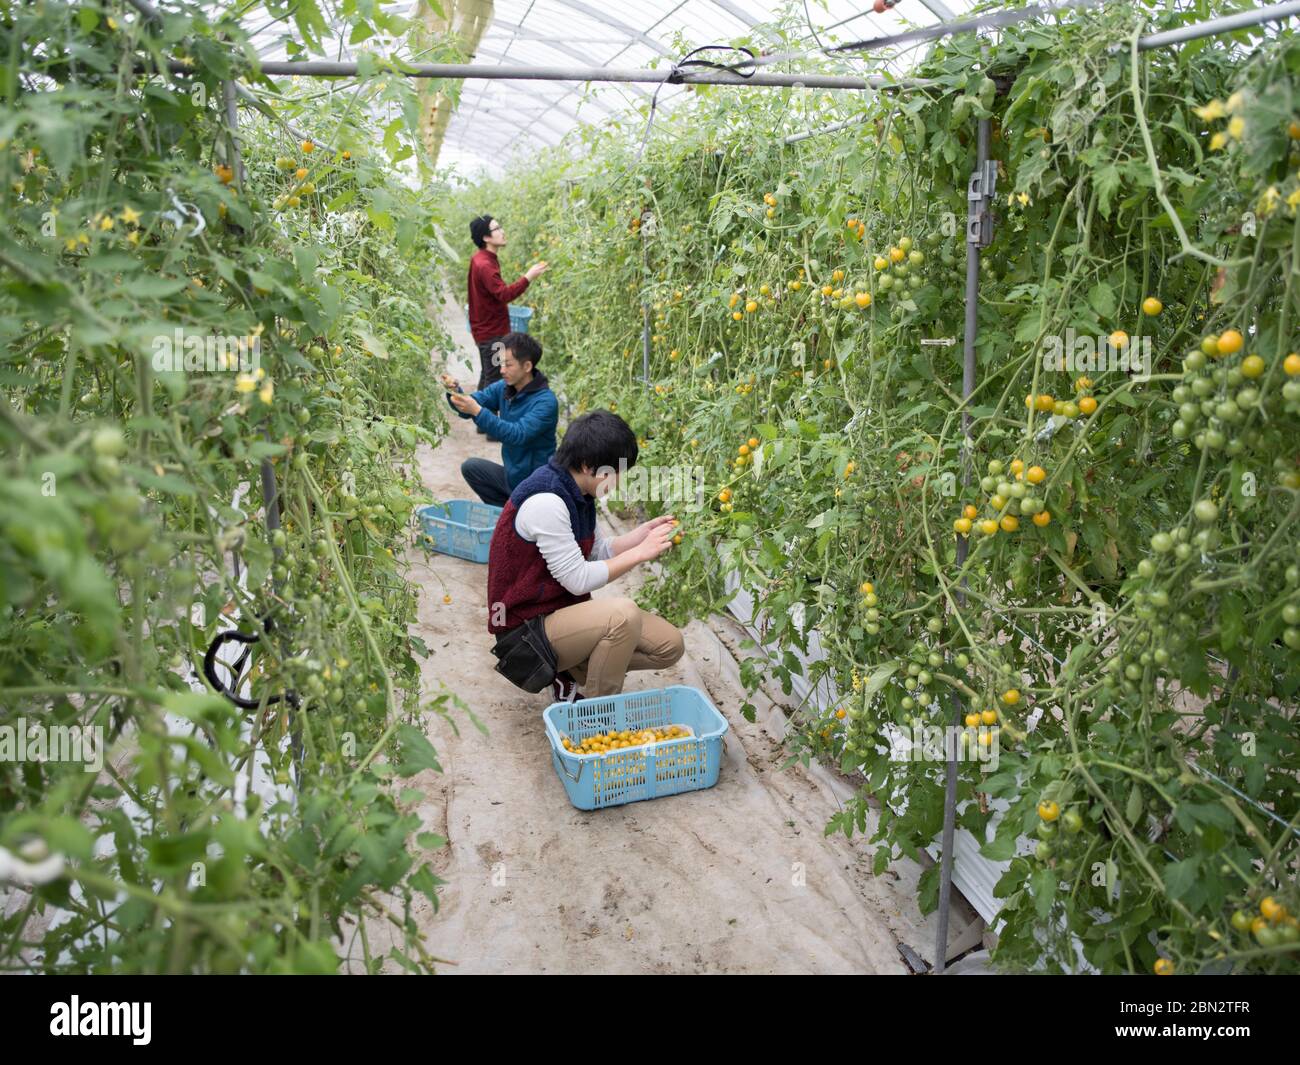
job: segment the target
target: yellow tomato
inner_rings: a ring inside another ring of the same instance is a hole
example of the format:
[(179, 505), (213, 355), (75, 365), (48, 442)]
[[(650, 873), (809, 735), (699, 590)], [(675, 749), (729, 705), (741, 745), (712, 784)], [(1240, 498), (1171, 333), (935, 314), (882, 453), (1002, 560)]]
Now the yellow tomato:
[(1149, 316), (1158, 316), (1163, 309), (1163, 304), (1159, 299), (1153, 296), (1150, 296), (1143, 300), (1142, 309), (1145, 314)]
[(1078, 406), (1081, 413), (1085, 415), (1090, 415), (1094, 413), (1097, 408), (1098, 402), (1094, 397), (1088, 396), (1083, 396), (1078, 401)]
[(1230, 329), (1219, 335), (1216, 346), (1219, 355), (1225, 355), (1232, 354), (1240, 350), (1244, 342), (1242, 334), (1237, 329)]
[(1032, 516), (1032, 520), (1035, 525), (1039, 527), (1045, 527), (1051, 522), (1051, 516), (1050, 512), (1046, 510), (1042, 510)]
[(968, 518), (962, 517), (955, 520), (953, 524), (955, 531), (959, 534), (964, 535), (968, 535), (972, 528), (972, 521)]
[(1003, 531), (1010, 533), (1018, 530), (1019, 526), (1019, 518), (1013, 515), (1007, 514), (1002, 516), (999, 524)]
[(1036, 465), (1030, 467), (1024, 476), (1031, 484), (1040, 484), (1046, 477), (1046, 471), (1041, 467)]
[(1260, 910), (1261, 916), (1272, 923), (1278, 923), (1286, 914), (1286, 909), (1273, 898), (1271, 896), (1263, 899), (1260, 904)]

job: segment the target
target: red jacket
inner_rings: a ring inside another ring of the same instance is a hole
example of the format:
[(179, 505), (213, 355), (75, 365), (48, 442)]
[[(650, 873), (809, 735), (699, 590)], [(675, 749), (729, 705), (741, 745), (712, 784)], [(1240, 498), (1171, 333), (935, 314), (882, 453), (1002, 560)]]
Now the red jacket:
[(485, 343), (510, 332), (508, 304), (525, 291), (529, 284), (528, 277), (522, 276), (510, 286), (503, 282), (497, 255), (488, 249), (480, 249), (471, 257), (468, 278), (468, 311), (471, 333), (477, 343)]

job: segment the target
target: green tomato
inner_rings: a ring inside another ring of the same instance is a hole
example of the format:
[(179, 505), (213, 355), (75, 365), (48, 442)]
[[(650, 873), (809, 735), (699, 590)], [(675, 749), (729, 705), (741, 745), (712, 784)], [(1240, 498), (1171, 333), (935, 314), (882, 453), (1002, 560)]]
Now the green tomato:
[(127, 447), (124, 435), (118, 427), (104, 427), (96, 430), (92, 437), (92, 449), (98, 457), (110, 459), (118, 459), (126, 453)]

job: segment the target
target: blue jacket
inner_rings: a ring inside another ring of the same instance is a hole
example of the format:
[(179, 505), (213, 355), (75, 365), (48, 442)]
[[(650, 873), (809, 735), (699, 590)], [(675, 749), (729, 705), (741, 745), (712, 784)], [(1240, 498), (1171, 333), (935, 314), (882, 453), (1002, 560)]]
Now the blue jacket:
[[(502, 442), (502, 458), (508, 484), (511, 491), (536, 469), (545, 465), (556, 450), (556, 433), (558, 422), (558, 402), (543, 373), (535, 372), (532, 379), (524, 389), (517, 391), (502, 379), (471, 395), (482, 408), (473, 418), (475, 424)], [(456, 410), (461, 419), (471, 417)]]

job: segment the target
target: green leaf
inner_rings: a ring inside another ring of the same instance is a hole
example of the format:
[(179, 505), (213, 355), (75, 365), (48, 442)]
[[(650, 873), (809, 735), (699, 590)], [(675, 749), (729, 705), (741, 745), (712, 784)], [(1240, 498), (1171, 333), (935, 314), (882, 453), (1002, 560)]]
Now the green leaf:
[(1201, 863), (1198, 857), (1193, 857), (1165, 865), (1162, 870), (1162, 875), (1169, 897), (1174, 900), (1182, 900), (1197, 883)]
[(406, 777), (414, 775), (419, 772), (430, 769), (440, 773), (442, 772), (435, 750), (423, 732), (410, 725), (403, 725), (397, 730), (396, 737), (401, 747), (403, 759), (396, 771), (399, 776)]
[(127, 294), (145, 299), (156, 299), (173, 295), (186, 288), (189, 283), (186, 279), (169, 278), (158, 276), (140, 276), (125, 281), (121, 287)]
[(1088, 294), (1089, 305), (1103, 318), (1110, 318), (1114, 316), (1117, 308), (1115, 292), (1107, 282), (1102, 281), (1095, 284)]
[(1058, 875), (1054, 870), (1048, 867), (1041, 867), (1034, 870), (1029, 879), (1028, 886), (1034, 901), (1035, 911), (1040, 920), (1046, 919), (1052, 908), (1056, 895), (1058, 880)]
[(1136, 826), (1142, 814), (1144, 804), (1140, 785), (1135, 781), (1131, 788), (1125, 811), (1125, 820), (1131, 826)]
[(1225, 593), (1219, 603), (1219, 635), (1222, 648), (1226, 651), (1232, 650), (1240, 642), (1245, 630), (1245, 604), (1240, 597), (1232, 593)]

